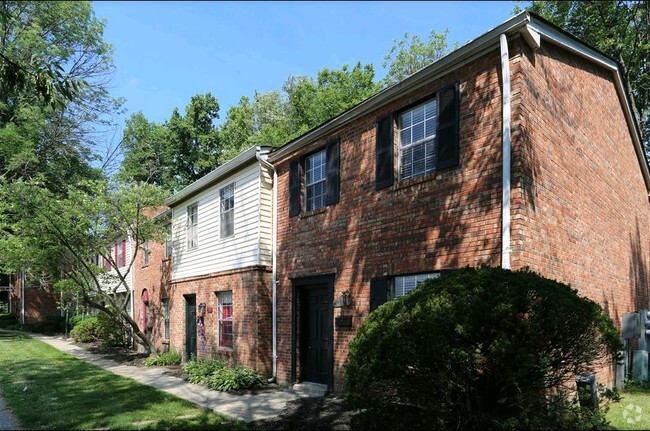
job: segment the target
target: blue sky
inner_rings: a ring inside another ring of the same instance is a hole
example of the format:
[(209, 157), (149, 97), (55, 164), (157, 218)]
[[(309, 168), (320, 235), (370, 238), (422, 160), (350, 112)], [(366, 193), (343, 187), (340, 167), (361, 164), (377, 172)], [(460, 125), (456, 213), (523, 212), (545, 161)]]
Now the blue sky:
[(377, 79), (384, 75), (382, 60), (396, 40), (406, 32), (426, 40), (431, 29), (441, 32), (449, 28), (448, 41), (462, 44), (479, 36), (510, 17), (515, 2), (287, 2), (119, 1), (99, 1), (92, 4), (98, 18), (106, 19), (104, 39), (113, 45), (116, 70), (111, 89), (113, 96), (126, 98), (127, 113), (122, 120), (140, 110), (150, 120), (162, 122), (169, 118), (175, 106), (183, 111), (193, 94), (210, 92), (219, 100), (221, 123), (230, 107), (236, 105), (242, 96), (252, 96), (256, 90), (261, 92), (279, 90), (290, 75), (305, 75), (315, 77), (322, 68), (339, 69), (345, 64), (374, 64)]

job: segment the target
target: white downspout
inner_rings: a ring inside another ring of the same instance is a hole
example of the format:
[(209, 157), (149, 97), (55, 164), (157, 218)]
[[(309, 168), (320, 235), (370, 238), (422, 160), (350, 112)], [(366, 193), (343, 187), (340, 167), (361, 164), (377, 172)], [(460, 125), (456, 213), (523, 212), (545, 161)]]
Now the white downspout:
[(272, 376), (268, 382), (274, 382), (277, 377), (277, 213), (277, 172), (273, 165), (260, 157), (260, 153), (258, 150), (256, 157), (260, 163), (270, 169), (273, 173), (272, 196), (272, 351)]
[(501, 60), (502, 74), (502, 153), (503, 157), (502, 174), (502, 225), (501, 229), (502, 239), (502, 250), (501, 267), (505, 269), (510, 269), (511, 241), (510, 237), (511, 221), (510, 203), (511, 181), (511, 107), (509, 55), (507, 38), (505, 34), (500, 34), (500, 41)]

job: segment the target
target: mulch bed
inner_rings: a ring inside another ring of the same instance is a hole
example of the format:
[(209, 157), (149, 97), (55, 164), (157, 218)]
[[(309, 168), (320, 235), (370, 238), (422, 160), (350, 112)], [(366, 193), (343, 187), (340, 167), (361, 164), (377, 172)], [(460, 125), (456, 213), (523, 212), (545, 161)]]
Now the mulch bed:
[[(349, 430), (351, 421), (356, 412), (350, 409), (341, 395), (328, 395), (324, 397), (305, 397), (289, 402), (281, 415), (277, 417), (259, 420), (249, 423), (247, 428), (251, 430)], [(122, 364), (144, 367), (144, 361), (149, 355), (127, 348), (106, 348), (96, 343), (73, 343), (93, 353)], [(164, 374), (188, 380), (188, 376), (183, 372), (181, 364), (165, 366), (166, 370)], [(262, 391), (279, 390), (279, 385), (271, 384), (267, 388), (251, 390), (232, 391), (239, 394), (258, 393)]]

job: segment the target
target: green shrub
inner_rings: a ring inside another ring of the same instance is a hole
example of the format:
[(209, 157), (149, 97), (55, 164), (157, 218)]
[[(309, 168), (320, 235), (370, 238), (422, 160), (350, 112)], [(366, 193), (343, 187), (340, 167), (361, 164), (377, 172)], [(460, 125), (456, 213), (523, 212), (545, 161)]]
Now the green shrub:
[(229, 368), (226, 362), (216, 359), (211, 360), (190, 360), (184, 365), (183, 370), (188, 376), (190, 382), (197, 384), (205, 384), (211, 389), (222, 391), (265, 387), (267, 383), (264, 378), (254, 371), (243, 367)]
[(366, 410), (358, 425), (365, 428), (502, 428), (588, 428), (604, 425), (602, 412), (580, 408), (574, 401), (575, 375), (593, 370), (600, 364), (611, 364), (612, 354), (620, 347), (619, 336), (611, 320), (595, 302), (580, 297), (567, 285), (546, 279), (529, 271), (512, 272), (498, 268), (481, 267), (458, 270), (439, 279), (427, 281), (408, 295), (383, 305), (367, 317), (351, 344), (345, 370), (347, 395), (352, 405)]
[(124, 322), (120, 323), (113, 321), (105, 312), (99, 312), (97, 316), (97, 332), (98, 340), (104, 348), (128, 346), (129, 342), (128, 333), (124, 330), (125, 326)]
[(98, 328), (97, 316), (86, 316), (86, 318), (78, 322), (70, 332), (70, 336), (72, 337), (75, 342), (80, 342), (87, 343), (96, 341), (99, 339), (97, 327)]
[(144, 364), (146, 366), (158, 366), (175, 365), (180, 364), (181, 360), (181, 355), (176, 352), (172, 350), (172, 351), (162, 353), (158, 355), (149, 357), (145, 359)]
[(223, 361), (215, 359), (213, 360), (194, 360), (194, 359), (187, 362), (183, 367), (184, 373), (188, 375), (189, 381), (196, 384), (206, 383), (211, 375), (216, 371), (227, 367), (227, 364)]
[(217, 370), (210, 375), (207, 381), (207, 386), (211, 389), (224, 392), (233, 390), (255, 388), (260, 388), (266, 386), (267, 382), (259, 374), (252, 370), (241, 367), (234, 368), (222, 368)]
[(68, 321), (69, 329), (72, 330), (75, 326), (88, 317), (88, 315), (87, 315), (77, 314), (79, 315), (74, 315), (69, 317)]

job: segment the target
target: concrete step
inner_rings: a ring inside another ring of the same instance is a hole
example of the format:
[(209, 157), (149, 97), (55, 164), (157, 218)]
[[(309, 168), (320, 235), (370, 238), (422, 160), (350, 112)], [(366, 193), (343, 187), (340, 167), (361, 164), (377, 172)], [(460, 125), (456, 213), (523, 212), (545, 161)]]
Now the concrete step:
[(325, 396), (328, 392), (327, 385), (311, 382), (301, 382), (293, 385), (293, 391), (298, 395), (302, 397), (321, 397)]

